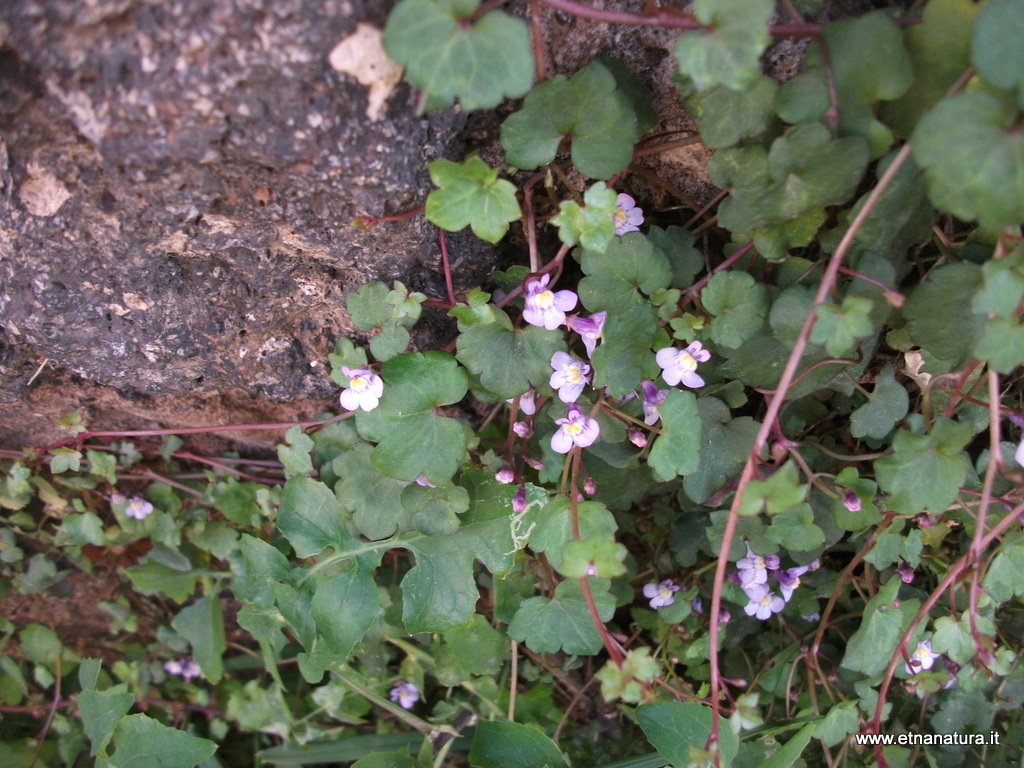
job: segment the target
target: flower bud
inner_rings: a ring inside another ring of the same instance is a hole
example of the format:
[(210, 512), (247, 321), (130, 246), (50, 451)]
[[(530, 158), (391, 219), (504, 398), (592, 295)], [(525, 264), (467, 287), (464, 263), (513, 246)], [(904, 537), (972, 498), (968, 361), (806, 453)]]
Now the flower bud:
[(506, 484), (512, 483), (514, 479), (514, 474), (511, 468), (505, 467), (496, 473), (495, 478), (499, 483)]
[(915, 570), (908, 562), (903, 561), (898, 568), (898, 572), (902, 581), (908, 584), (913, 583), (915, 575)]
[(532, 457), (527, 456), (523, 456), (523, 460), (527, 465), (536, 470), (539, 471), (543, 470), (545, 465), (540, 461)]
[(596, 487), (596, 483), (593, 478), (588, 475), (585, 479), (583, 489), (586, 494), (591, 496), (595, 494), (597, 489)]
[(647, 436), (639, 429), (634, 427), (628, 430), (628, 438), (631, 443), (640, 448), (646, 447), (647, 443)]
[(517, 513), (521, 513), (525, 511), (527, 506), (527, 502), (525, 486), (521, 486), (513, 496), (512, 503), (513, 510)]
[(858, 512), (861, 508), (861, 501), (855, 492), (849, 489), (844, 489), (842, 498), (844, 507), (851, 512)]
[(522, 439), (528, 438), (533, 434), (533, 430), (531, 426), (525, 422), (521, 421), (517, 421), (512, 425), (513, 432)]

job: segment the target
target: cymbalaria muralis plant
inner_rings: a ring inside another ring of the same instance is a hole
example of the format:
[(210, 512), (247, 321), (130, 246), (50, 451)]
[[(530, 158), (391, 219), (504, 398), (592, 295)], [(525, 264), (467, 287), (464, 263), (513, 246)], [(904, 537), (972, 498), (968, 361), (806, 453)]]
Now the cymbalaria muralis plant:
[[(52, 589), (73, 568), (117, 567), (134, 591), (160, 602), (159, 626), (142, 634), (135, 603), (122, 596), (105, 605), (118, 633), (103, 661), (84, 658), (45, 626), (2, 624), (7, 654), (0, 658), (4, 764), (72, 765), (87, 752), (102, 767), (141, 765), (140, 744), (160, 752), (167, 767), (237, 764), (211, 741), (247, 731), (264, 765), (357, 761), (356, 766), (761, 766), (1008, 766), (1022, 763), (1024, 580), (1024, 376), (1024, 60), (1019, 54), (1024, 5), (1016, 0), (939, 0), (816, 24), (804, 20), (814, 1), (695, 0), (691, 6), (606, 10), (575, 0), (535, 0), (520, 19), (506, 8), (473, 0), (400, 0), (382, 40), (430, 108), (486, 109), (517, 98), (499, 133), (505, 162), (492, 168), (478, 156), (433, 162), (423, 215), (440, 230), (447, 297), (372, 282), (348, 293), (347, 311), (367, 346), (341, 338), (330, 361), (339, 390), (338, 414), (288, 428), (276, 463), (194, 456), (170, 433), (92, 433), (75, 414), (60, 421), (68, 436), (46, 447), (6, 456), (0, 488), (0, 565), (22, 594)], [(576, 72), (549, 76), (541, 5), (588, 22), (675, 30), (676, 87), (697, 131), (664, 131), (642, 78), (611, 58), (594, 59)], [(634, 160), (698, 140), (714, 151), (706, 172), (724, 194), (698, 212), (642, 198)], [(521, 261), (464, 294), (454, 293), (443, 232), (466, 228), (493, 244), (514, 233), (524, 245)], [(448, 312), (458, 336), (446, 349), (410, 350), (410, 331), (425, 305)], [(774, 40), (807, 40), (805, 68), (783, 84), (762, 75), (760, 63)], [(391, 217), (360, 219), (360, 226), (403, 226)]]

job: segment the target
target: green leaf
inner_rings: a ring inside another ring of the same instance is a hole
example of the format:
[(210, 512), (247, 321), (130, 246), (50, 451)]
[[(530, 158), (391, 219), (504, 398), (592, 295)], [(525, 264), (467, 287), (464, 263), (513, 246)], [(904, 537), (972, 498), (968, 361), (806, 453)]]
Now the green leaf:
[(81, 452), (67, 447), (61, 447), (50, 451), (52, 458), (50, 464), (50, 469), (53, 474), (60, 474), (70, 470), (76, 472), (80, 470), (80, 464), (82, 456)]
[(1003, 543), (1002, 549), (990, 565), (983, 581), (982, 586), (992, 599), (998, 603), (1004, 603), (1014, 596), (1024, 594), (1024, 538), (1018, 534), (1011, 539), (1009, 535)]
[(370, 460), (380, 472), (399, 480), (414, 481), (423, 473), (435, 485), (446, 484), (454, 474), (466, 450), (466, 438), (462, 425), (455, 420), (437, 415), (434, 408), (458, 402), (467, 393), (468, 375), (451, 356), (443, 352), (432, 351), (425, 354), (411, 353), (392, 358), (384, 366), (381, 374), (385, 382), (384, 394), (378, 407), (372, 411), (358, 411), (356, 417), (357, 428), (364, 438), (379, 442)]
[(580, 243), (584, 248), (603, 253), (616, 234), (614, 218), (617, 196), (615, 190), (606, 187), (604, 182), (597, 182), (588, 189), (584, 196), (584, 207), (571, 200), (561, 202), (559, 213), (551, 219), (551, 223), (558, 227), (560, 240), (565, 244), (571, 246)]
[(807, 500), (808, 486), (800, 483), (795, 464), (787, 461), (776, 471), (764, 480), (754, 480), (749, 483), (743, 493), (742, 502), (736, 513), (742, 517), (752, 517), (766, 510), (769, 515), (776, 515), (790, 509), (798, 508)]
[(370, 341), (370, 351), (377, 360), (383, 362), (407, 350), (410, 342), (410, 335), (408, 331), (399, 321), (392, 318), (383, 325), (378, 333), (374, 335)]
[(563, 333), (529, 325), (515, 330), (502, 312), (499, 321), (488, 324), (476, 324), (464, 329), (457, 342), (457, 356), (459, 361), (480, 378), (481, 384), (501, 399), (510, 399), (523, 394), (531, 387), (546, 386), (551, 376), (551, 359), (555, 352), (564, 349)]
[(123, 718), (113, 735), (116, 751), (106, 764), (111, 768), (193, 768), (213, 755), (217, 748), (215, 743), (166, 726), (142, 713)]
[(745, 463), (759, 428), (759, 423), (746, 416), (733, 419), (727, 406), (718, 399), (711, 397), (702, 397), (696, 403), (701, 422), (702, 442), (697, 469), (685, 477), (683, 485), (686, 495), (696, 503), (703, 503), (731, 477), (740, 472)]
[(512, 722), (482, 721), (476, 725), (472, 746), (468, 758), (471, 764), (480, 768), (561, 768), (569, 764), (552, 740), (537, 728)]
[(239, 552), (242, 562), (232, 561), (232, 590), (237, 598), (243, 601), (265, 607), (274, 606), (274, 584), (290, 582), (292, 570), (287, 558), (276, 548), (252, 535), (242, 534), (239, 540)]
[(971, 33), (980, 7), (971, 0), (929, 0), (922, 14), (922, 23), (906, 29), (906, 38), (913, 65), (914, 81), (911, 87), (899, 98), (882, 106), (880, 112), (882, 119), (904, 137), (910, 136), (920, 118), (938, 103), (956, 80), (970, 64)]
[[(658, 752), (676, 768), (687, 768), (691, 766), (690, 747), (703, 750), (710, 734), (713, 714), (711, 708), (695, 702), (662, 702), (636, 707), (636, 718), (648, 739)], [(719, 747), (722, 766), (730, 765), (739, 748), (739, 741), (724, 718), (719, 717)]]
[[(936, 214), (928, 198), (926, 188), (919, 170), (912, 160), (908, 159), (895, 175), (892, 181), (872, 208), (857, 234), (857, 242), (866, 248), (884, 257), (888, 263), (901, 264), (908, 250), (929, 240), (932, 236), (932, 227)], [(850, 213), (851, 219), (859, 214), (871, 193), (865, 193), (857, 202)], [(881, 174), (885, 172), (895, 155), (891, 154), (879, 161), (876, 173)], [(870, 256), (863, 256), (857, 270), (866, 273)], [(853, 294), (857, 285), (874, 290), (869, 284), (865, 285), (854, 282), (847, 295)], [(882, 280), (888, 284), (896, 286), (895, 275)], [(880, 275), (870, 275), (879, 280)]]
[(154, 560), (150, 559), (137, 565), (127, 568), (125, 572), (131, 581), (135, 589), (146, 594), (164, 593), (179, 604), (186, 601), (194, 591), (199, 574), (191, 570), (185, 571), (176, 570)]
[(104, 452), (91, 450), (87, 450), (86, 455), (89, 465), (89, 474), (98, 477), (105, 479), (111, 486), (116, 485), (116, 477), (117, 461), (116, 456), (108, 452)]
[(814, 737), (822, 739), (826, 745), (830, 747), (836, 745), (850, 734), (856, 732), (860, 726), (860, 720), (856, 701), (851, 700), (841, 702), (830, 708), (825, 717), (817, 723), (810, 724), (813, 729)]
[(687, 475), (696, 471), (700, 460), (700, 449), (702, 445), (702, 423), (698, 411), (698, 402), (693, 393), (672, 388), (659, 410), (661, 417), (660, 428), (664, 431), (655, 440), (648, 458), (648, 464), (659, 480), (668, 481), (679, 475)]
[[(554, 498), (541, 509), (537, 517), (537, 526), (530, 538), (530, 548), (537, 553), (545, 553), (552, 567), (557, 569), (561, 567), (565, 545), (574, 539), (570, 500), (562, 494)], [(594, 501), (579, 501), (577, 505), (577, 519), (580, 538), (589, 538), (601, 532), (614, 534), (617, 529), (617, 525), (613, 516), (604, 504)]]
[(700, 294), (705, 308), (716, 318), (711, 329), (711, 337), (716, 343), (729, 348), (736, 348), (760, 329), (770, 307), (766, 287), (757, 282), (747, 272), (725, 271), (714, 275)]
[[(386, 298), (390, 291), (384, 283), (374, 281), (363, 285), (357, 290), (346, 295), (346, 307), (353, 324), (361, 330), (370, 330), (376, 327), (384, 325), (391, 317), (391, 306), (386, 303)], [(353, 359), (354, 352), (346, 358)], [(361, 357), (365, 361), (365, 352)], [(342, 380), (337, 383), (343, 384)]]
[(981, 92), (967, 92), (946, 98), (920, 120), (911, 139), (914, 159), (924, 172), (929, 194), (935, 206), (966, 221), (978, 221), (983, 228), (994, 231), (1024, 221), (1024, 136), (1019, 129), (1017, 112), (992, 95)]
[(899, 576), (894, 575), (865, 606), (862, 623), (847, 644), (846, 651), (840, 666), (853, 671), (860, 672), (869, 677), (875, 677), (881, 674), (896, 651), (897, 642), (917, 611), (920, 601), (916, 599), (899, 601), (898, 607), (893, 605), (902, 582)]
[(972, 298), (972, 309), (974, 313), (1008, 319), (1015, 318), (1021, 298), (1024, 294), (1024, 247), (1018, 247), (1011, 255), (1005, 258), (991, 259), (982, 265), (982, 285)]
[(596, 59), (575, 74), (569, 81), (559, 74), (537, 85), (524, 100), (523, 108), (506, 119), (501, 129), (501, 144), (506, 149), (508, 163), (522, 169), (536, 168), (553, 160), (564, 137), (572, 137), (571, 155), (574, 165), (585, 177), (607, 179), (625, 169), (632, 159), (634, 145), (642, 132), (652, 126), (650, 107), (652, 97), (641, 84), (618, 63), (607, 59)]
[(499, 104), (504, 97), (519, 98), (529, 90), (534, 78), (533, 54), (528, 28), (523, 21), (499, 11), (492, 11), (472, 22), (467, 20), (476, 10), (479, 3), (474, 0), (404, 0), (390, 13), (383, 37), (383, 44), (390, 58), (406, 67), (406, 79), (429, 94), (429, 108), (444, 108), (458, 97), (465, 110), (489, 109)]
[(90, 754), (94, 756), (104, 753), (113, 735), (115, 729), (136, 699), (134, 694), (127, 692), (128, 687), (126, 683), (121, 683), (105, 691), (85, 690), (79, 694), (77, 700), (84, 730), (92, 745)]
[(812, 328), (810, 342), (824, 345), (829, 355), (833, 357), (840, 357), (850, 354), (855, 350), (858, 340), (866, 338), (874, 333), (876, 329), (870, 315), (874, 302), (865, 298), (853, 296), (846, 296), (839, 307), (833, 304), (822, 304), (815, 307), (816, 321)]
[(876, 376), (874, 390), (868, 403), (860, 407), (851, 414), (851, 435), (856, 438), (869, 437), (875, 439), (883, 439), (907, 415), (909, 404), (909, 396), (905, 388), (896, 381), (893, 366), (887, 363)]
[(658, 290), (667, 288), (672, 278), (672, 269), (668, 259), (662, 251), (653, 245), (649, 239), (639, 232), (632, 232), (615, 238), (605, 251), (601, 253), (584, 249), (580, 255), (581, 267), (586, 276), (579, 283), (579, 295), (583, 306), (591, 312), (607, 311), (612, 315), (624, 312), (644, 302), (639, 291), (649, 296)]
[(356, 544), (355, 539), (342, 527), (343, 510), (337, 499), (323, 483), (304, 477), (296, 477), (288, 480), (283, 492), (278, 512), (277, 526), (292, 545), (297, 557), (303, 558), (318, 555), (326, 547), (331, 546), (337, 549), (346, 549)]
[(593, 366), (596, 372), (594, 386), (598, 388), (607, 386), (611, 395), (619, 399), (639, 386), (645, 367), (650, 368), (653, 363), (651, 345), (657, 330), (655, 310), (650, 305), (645, 303), (606, 318), (602, 331), (603, 342), (595, 351), (592, 357)]
[(310, 453), (314, 445), (312, 439), (304, 433), (302, 427), (297, 424), (288, 429), (285, 435), (286, 445), (279, 445), (277, 450), (278, 458), (284, 466), (287, 477), (308, 476), (312, 473), (313, 469)]
[(581, 539), (568, 541), (562, 548), (562, 561), (558, 569), (561, 574), (570, 578), (582, 578), (586, 576), (596, 576), (600, 578), (612, 578), (623, 575), (626, 571), (624, 563), (628, 554), (626, 548), (616, 541), (612, 533), (605, 531), (600, 531)]
[(361, 534), (371, 540), (385, 539), (399, 530), (408, 530), (412, 528), (412, 514), (403, 507), (401, 501), (402, 493), (408, 484), (382, 474), (375, 469), (371, 461), (372, 448), (364, 443), (336, 458), (332, 464), (335, 473), (340, 478), (335, 487), (335, 495), (343, 507), (352, 513), (353, 519)]
[[(806, 747), (815, 731), (815, 725), (809, 722), (794, 735), (776, 752), (763, 762), (759, 764), (759, 768), (789, 768), (795, 764)], [(830, 713), (839, 709), (840, 705), (831, 709)]]
[(650, 684), (656, 679), (660, 671), (660, 663), (651, 656), (651, 648), (641, 647), (627, 651), (626, 657), (621, 666), (609, 660), (594, 676), (601, 682), (601, 694), (605, 701), (620, 699), (628, 703), (638, 703), (643, 699), (644, 684)]
[(477, 237), (496, 244), (507, 232), (509, 222), (517, 220), (521, 214), (514, 185), (507, 180), (498, 178), (498, 169), (491, 169), (479, 156), (473, 155), (461, 163), (442, 160), (429, 163), (430, 179), (439, 188), (428, 195), (425, 212), (427, 219), (441, 228), (454, 232), (470, 226)]
[(652, 225), (647, 232), (648, 241), (665, 254), (670, 261), (672, 273), (670, 284), (671, 288), (682, 289), (690, 287), (695, 277), (704, 267), (704, 256), (694, 245), (695, 237), (689, 232), (680, 226), (670, 226), (666, 230)]
[(970, 463), (961, 451), (974, 436), (970, 424), (954, 422), (942, 417), (937, 417), (932, 432), (923, 436), (901, 430), (897, 432), (893, 441), (893, 454), (877, 460), (874, 465), (878, 482), (881, 488), (891, 494), (887, 502), (892, 510), (905, 514), (915, 514), (926, 509), (940, 515), (954, 501), (971, 468)]
[(970, 305), (981, 280), (981, 270), (974, 264), (962, 262), (944, 265), (932, 271), (909, 296), (903, 311), (912, 343), (925, 349), (948, 362), (951, 368), (960, 368), (972, 357), (983, 330), (984, 319), (965, 310)]
[(341, 662), (348, 659), (356, 645), (361, 640), (381, 611), (377, 587), (374, 577), (374, 564), (369, 567), (361, 563), (345, 572), (325, 577), (317, 582), (311, 606), (311, 615), (316, 623), (317, 631), (325, 640), (328, 646)]
[(822, 546), (825, 542), (825, 535), (821, 528), (814, 522), (814, 512), (810, 505), (805, 503), (778, 513), (773, 518), (766, 535), (769, 540), (786, 548), (789, 552), (811, 552)]
[(469, 507), (469, 494), (463, 487), (451, 485), (433, 488), (412, 484), (403, 490), (401, 500), (402, 505), (412, 516), (412, 522), (415, 529), (428, 535), (453, 534), (457, 532), (460, 526), (460, 517)]
[(695, 0), (692, 12), (705, 29), (684, 32), (677, 40), (674, 51), (679, 64), (679, 71), (693, 80), (697, 89), (703, 91), (718, 85), (738, 91), (745, 89), (756, 80), (760, 71), (760, 57), (771, 41), (768, 24), (774, 10), (773, 3), (768, 0)]
[(437, 680), (444, 686), (455, 686), (475, 676), (488, 676), (498, 674), (502, 667), (508, 651), (509, 642), (503, 633), (493, 628), (484, 616), (475, 613), (467, 626), (455, 628), (444, 634), (442, 645), (435, 656)]
[[(516, 641), (523, 642), (535, 653), (554, 653), (562, 649), (566, 654), (583, 655), (593, 655), (602, 648), (602, 642), (589, 611), (579, 581), (567, 580), (560, 583), (555, 589), (554, 597), (550, 600), (545, 597), (534, 597), (523, 602), (508, 626), (508, 636)], [(588, 579), (600, 619), (605, 622), (611, 619), (615, 605), (615, 599), (608, 591), (608, 582), (604, 580)]]
[(696, 121), (704, 145), (711, 149), (731, 147), (741, 140), (759, 135), (766, 131), (774, 118), (773, 104), (778, 85), (768, 77), (758, 76), (742, 90), (719, 86), (703, 91), (697, 90), (690, 81), (677, 80), (677, 86), (689, 116)]
[(202, 671), (205, 678), (214, 684), (219, 683), (223, 673), (223, 656), (226, 650), (226, 641), (224, 623), (219, 601), (216, 597), (207, 595), (181, 610), (172, 622), (174, 629), (189, 641), (192, 647), (194, 658)]
[(973, 30), (972, 59), (979, 75), (992, 85), (1005, 90), (1017, 90), (1019, 105), (1024, 106), (1024, 63), (1019, 54), (1020, 42), (1024, 35), (1024, 7), (1015, 0), (990, 0), (978, 13)]
[[(969, 664), (975, 657), (977, 650), (973, 637), (971, 617), (966, 612), (957, 620), (949, 616), (940, 617), (934, 621), (935, 632), (932, 641), (932, 648), (934, 652), (946, 655), (954, 662), (961, 665)], [(979, 635), (990, 637), (995, 634), (995, 628), (987, 618), (979, 615), (975, 617), (974, 625), (978, 631)]]
[(816, 209), (798, 215), (794, 218), (759, 228), (754, 233), (754, 243), (759, 254), (769, 260), (782, 260), (788, 257), (790, 249), (807, 247), (813, 240), (827, 217), (823, 209)]
[(986, 361), (998, 372), (1008, 374), (1024, 362), (1024, 326), (1015, 319), (994, 318), (986, 322), (981, 339), (975, 352), (976, 357)]
[(722, 187), (732, 187), (731, 195), (719, 206), (719, 224), (733, 232), (749, 232), (764, 226), (792, 219), (802, 214), (848, 201), (859, 185), (869, 158), (868, 146), (861, 137), (833, 139), (828, 129), (820, 123), (809, 123), (792, 129), (774, 141), (769, 152), (758, 146), (718, 151), (708, 165), (708, 172), (713, 182)]

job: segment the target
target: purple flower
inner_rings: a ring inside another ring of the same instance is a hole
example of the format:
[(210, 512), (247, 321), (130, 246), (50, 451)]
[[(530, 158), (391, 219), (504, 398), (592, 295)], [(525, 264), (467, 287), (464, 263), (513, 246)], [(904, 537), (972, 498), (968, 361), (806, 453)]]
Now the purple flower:
[(755, 585), (763, 585), (767, 583), (768, 570), (776, 571), (779, 567), (779, 559), (776, 555), (763, 557), (754, 553), (746, 542), (747, 557), (741, 558), (737, 563), (740, 579), (740, 586), (745, 590)]
[(523, 316), (528, 324), (553, 330), (566, 321), (566, 312), (575, 308), (577, 301), (577, 295), (571, 291), (565, 290), (553, 292), (547, 288), (550, 278), (550, 274), (545, 274), (527, 285), (525, 297), (525, 307)]
[(644, 379), (641, 383), (644, 398), (643, 409), (645, 423), (652, 426), (657, 423), (660, 418), (659, 406), (665, 401), (669, 393), (669, 390), (660, 390), (654, 382), (648, 379)]
[(1015, 451), (1014, 458), (1018, 465), (1024, 467), (1024, 441), (1023, 439)]
[(390, 692), (389, 697), (392, 702), (396, 702), (405, 710), (411, 709), (420, 697), (419, 691), (413, 683), (403, 682), (394, 687)]
[(930, 670), (934, 664), (934, 660), (940, 657), (940, 654), (933, 653), (930, 640), (923, 640), (918, 645), (914, 652), (910, 657), (909, 663), (905, 664), (905, 670), (908, 675), (912, 675), (925, 670)]
[(383, 381), (368, 368), (353, 369), (343, 366), (341, 371), (350, 378), (350, 385), (340, 394), (340, 403), (343, 408), (350, 411), (361, 409), (365, 411), (370, 411), (376, 408), (383, 393)]
[(551, 358), (551, 365), (554, 370), (550, 377), (549, 383), (552, 388), (558, 391), (559, 398), (562, 402), (569, 403), (575, 402), (589, 381), (590, 366), (582, 361), (562, 351), (556, 351)]
[(701, 599), (699, 596), (695, 596), (690, 603), (692, 612), (696, 614), (702, 614), (703, 610), (703, 604)]
[(915, 577), (915, 570), (907, 561), (902, 561), (898, 568), (898, 572), (902, 581), (909, 584), (913, 582)]
[(533, 433), (533, 428), (527, 423), (523, 421), (518, 421), (513, 423), (512, 428), (513, 432), (519, 437), (523, 439), (529, 438)]
[(527, 504), (526, 490), (525, 486), (521, 486), (514, 495), (512, 501), (513, 512), (520, 513), (526, 510)]
[(674, 593), (679, 591), (682, 588), (674, 584), (672, 580), (668, 579), (658, 583), (650, 583), (645, 585), (643, 589), (643, 593), (646, 598), (650, 599), (650, 608), (656, 609), (674, 604)]
[(810, 566), (805, 566), (788, 569), (780, 569), (775, 572), (775, 577), (779, 584), (785, 602), (789, 601), (795, 589), (800, 586), (800, 576), (810, 570)]
[(858, 495), (850, 489), (844, 487), (842, 498), (843, 505), (849, 512), (858, 512), (861, 508), (861, 501)]
[(181, 660), (175, 659), (170, 660), (164, 663), (164, 670), (169, 674), (180, 676), (186, 681), (200, 677), (202, 673), (198, 665), (193, 658), (189, 657)]
[(613, 215), (617, 235), (622, 235), (628, 232), (639, 231), (639, 225), (644, 222), (643, 210), (636, 206), (635, 200), (629, 194), (621, 193), (617, 196), (615, 213)]
[[(531, 387), (527, 392), (520, 396), (519, 401), (519, 408), (525, 415), (533, 415), (536, 411), (536, 391)], [(505, 400), (511, 405), (514, 401), (514, 399)]]
[(152, 504), (139, 496), (134, 496), (128, 502), (125, 508), (124, 512), (126, 516), (139, 520), (143, 519), (153, 512), (154, 508)]
[(723, 606), (719, 610), (718, 619), (720, 624), (724, 624), (729, 622), (731, 618), (730, 612)]
[(567, 317), (566, 322), (567, 327), (580, 335), (587, 351), (588, 357), (592, 357), (598, 341), (602, 338), (603, 326), (608, 312), (598, 312), (585, 319), (577, 315)]
[(551, 449), (557, 453), (568, 453), (573, 446), (587, 447), (593, 444), (599, 435), (599, 426), (596, 420), (585, 415), (577, 405), (571, 404), (568, 409), (566, 417), (555, 421), (560, 427), (551, 438)]
[(436, 488), (437, 486), (429, 481), (429, 480), (425, 474), (420, 474), (414, 481), (419, 485), (425, 487)]
[(656, 354), (657, 363), (663, 370), (663, 378), (669, 384), (674, 386), (682, 382), (686, 387), (697, 388), (704, 386), (705, 382), (696, 372), (698, 362), (704, 362), (710, 359), (710, 353), (702, 348), (701, 342), (695, 341), (682, 351), (672, 347), (659, 350)]
[(495, 478), (499, 483), (506, 484), (512, 483), (514, 479), (514, 474), (511, 468), (507, 467), (504, 467), (496, 473)]
[(755, 616), (760, 620), (766, 620), (774, 613), (780, 612), (785, 607), (785, 601), (770, 590), (766, 584), (755, 584), (744, 588), (750, 602), (743, 609), (748, 616)]

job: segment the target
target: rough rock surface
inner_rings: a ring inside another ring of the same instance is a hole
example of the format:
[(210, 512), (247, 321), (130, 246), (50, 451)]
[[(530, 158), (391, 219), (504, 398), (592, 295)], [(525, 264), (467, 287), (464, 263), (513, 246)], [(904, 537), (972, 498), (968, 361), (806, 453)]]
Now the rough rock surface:
[(181, 4), (131, 0), (13, 0), (0, 13), (0, 392), (3, 401), (17, 398), (44, 357), (97, 383), (152, 396), (238, 386), (273, 400), (328, 396), (335, 386), (309, 363), (324, 359), (335, 339), (346, 331), (342, 292), (367, 280), (399, 278), (431, 288), (437, 252), (435, 231), (420, 217), (363, 232), (348, 225), (355, 216), (392, 213), (419, 205), (430, 188), (425, 162), (452, 153), (463, 117), (453, 110), (417, 119), (410, 89), (402, 84), (368, 117), (368, 86), (331, 68), (328, 54), (364, 20), (382, 27), (387, 9), (379, 4), (348, 0), (304, 1), (191, 0)]

